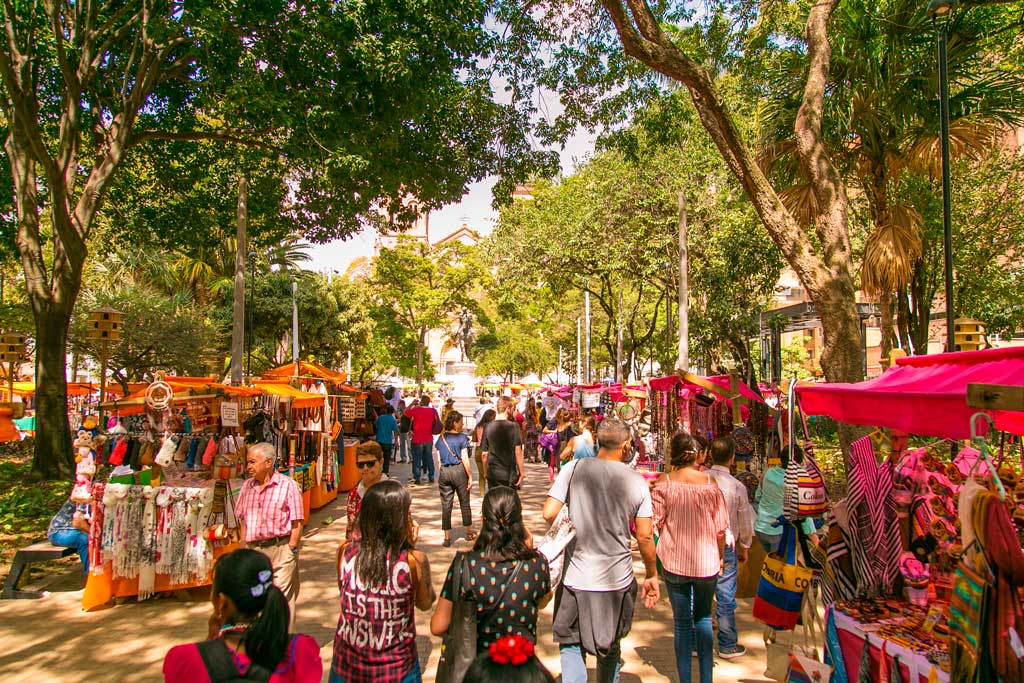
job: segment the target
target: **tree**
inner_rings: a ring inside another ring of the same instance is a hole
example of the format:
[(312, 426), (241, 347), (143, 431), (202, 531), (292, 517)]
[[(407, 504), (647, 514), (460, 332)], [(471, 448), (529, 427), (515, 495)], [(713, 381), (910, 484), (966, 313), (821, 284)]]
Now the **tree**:
[[(806, 50), (809, 65), (802, 83), (799, 109), (794, 125), (797, 152), (817, 208), (809, 232), (787, 208), (759, 164), (735, 120), (733, 107), (724, 98), (721, 82), (726, 64), (742, 51), (744, 30), (758, 18), (771, 25), (771, 14), (791, 12), (797, 3), (771, 3), (764, 5), (766, 16), (755, 17), (756, 11), (745, 4), (738, 7), (736, 21), (715, 21), (708, 26), (691, 22), (684, 3), (649, 4), (644, 0), (600, 0), (601, 14), (590, 3), (578, 2), (570, 12), (563, 3), (553, 1), (530, 11), (510, 1), (501, 17), (521, 29), (509, 47), (511, 60), (527, 80), (532, 75), (549, 87), (559, 89), (566, 103), (564, 119), (591, 122), (603, 122), (619, 125), (627, 115), (623, 107), (662, 89), (653, 86), (649, 72), (637, 74), (626, 56), (682, 85), (688, 90), (701, 122), (750, 201), (776, 246), (803, 283), (822, 321), (825, 338), (821, 364), (829, 381), (854, 381), (861, 378), (858, 317), (855, 305), (854, 267), (848, 225), (847, 189), (822, 137), (822, 111), (829, 76), (831, 53), (828, 26), (839, 0), (826, 0), (808, 6), (802, 48)], [(547, 62), (531, 58), (544, 45), (558, 41), (570, 42)], [(639, 78), (645, 89), (624, 88)]]
[[(400, 235), (393, 249), (382, 249), (376, 261), (372, 283), (377, 311), (375, 317), (381, 329), (398, 348), (415, 347), (415, 379), (420, 385), (425, 377), (424, 356), (428, 331), (449, 326), (455, 313), (465, 306), (473, 307), (470, 288), (484, 274), (481, 265), (474, 257), (474, 249), (458, 242), (449, 243), (436, 248), (416, 238)], [(407, 358), (400, 366), (409, 367)]]
[(136, 153), (147, 154), (149, 145), (209, 140), (261, 149), (265, 157), (286, 159), (290, 196), (278, 209), (302, 223), (306, 238), (322, 241), (347, 235), (383, 206), (396, 216), (410, 218), (401, 201), (410, 193), (430, 208), (460, 197), (468, 183), (494, 172), (504, 172), (511, 182), (532, 166), (551, 166), (553, 156), (531, 151), (522, 113), (492, 100), (488, 69), (478, 61), (490, 51), (491, 35), (484, 26), (484, 6), (473, 1), (435, 6), (405, 0), (338, 5), (320, 0), (257, 3), (48, 1), (2, 4), (5, 35), (0, 48), (0, 107), (14, 205), (1, 207), (0, 214), (14, 215), (15, 237), (35, 324), (38, 433), (33, 468), (38, 476), (68, 476), (74, 467), (66, 418), (65, 353), (69, 322), (78, 296), (92, 227), (121, 166)]
[[(615, 147), (630, 151), (628, 155), (612, 150), (597, 154), (571, 176), (554, 183), (537, 183), (533, 200), (504, 209), (488, 247), (502, 283), (516, 283), (515, 296), (531, 302), (549, 290), (554, 296), (547, 320), (569, 322), (571, 327), (546, 336), (575, 350), (575, 317), (581, 313), (579, 291), (590, 291), (597, 304), (594, 324), (596, 345), (609, 365), (615, 365), (617, 324), (621, 319), (624, 364), (635, 359), (630, 372), (638, 374), (653, 358), (663, 369), (675, 367), (677, 329), (665, 329), (665, 307), (677, 308), (677, 192), (686, 189), (689, 219), (691, 342), (710, 368), (723, 354), (733, 355), (746, 367), (752, 367), (745, 340), (755, 335), (758, 313), (769, 300), (782, 264), (753, 212), (698, 121), (692, 106), (681, 98), (671, 98), (660, 111), (646, 110), (636, 115), (637, 124), (620, 135)], [(679, 133), (668, 139), (654, 139), (647, 129), (648, 119), (672, 117)]]
[[(909, 285), (922, 252), (923, 217), (907, 200), (901, 180), (904, 175), (939, 175), (938, 107), (933, 73), (921, 68), (934, 59), (934, 32), (918, 1), (911, 0), (845, 0), (836, 10), (830, 27), (834, 44), (828, 91), (822, 113), (829, 152), (849, 182), (859, 189), (867, 205), (872, 229), (864, 248), (862, 279), (865, 290), (880, 297), (882, 316), (882, 355), (894, 346), (894, 294)], [(1001, 7), (952, 14), (948, 30), (952, 37), (948, 62), (951, 85), (951, 135), (954, 153), (974, 158), (991, 147), (999, 130), (1018, 124), (1022, 119), (1021, 72), (1004, 61), (993, 58), (1020, 27), (1020, 19)], [(806, 68), (806, 54), (790, 49), (767, 63), (766, 74), (774, 97), (767, 119), (768, 158), (777, 170), (773, 177), (795, 185), (782, 194), (791, 210), (807, 223), (813, 213), (805, 180), (794, 161), (793, 130), (798, 104), (797, 78)], [(921, 303), (930, 311), (932, 298)]]
[(477, 371), (482, 375), (498, 375), (510, 382), (519, 377), (534, 373), (539, 376), (555, 365), (556, 353), (548, 343), (533, 330), (527, 328), (519, 321), (503, 321), (498, 323), (495, 332), (481, 335), (474, 347), (474, 359), (478, 366)]

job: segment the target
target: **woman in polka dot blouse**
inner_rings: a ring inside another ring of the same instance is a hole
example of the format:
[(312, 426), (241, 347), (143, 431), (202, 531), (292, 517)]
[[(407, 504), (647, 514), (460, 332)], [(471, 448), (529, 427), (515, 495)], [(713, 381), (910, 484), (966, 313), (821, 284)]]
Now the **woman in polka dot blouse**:
[(482, 503), (482, 529), (471, 552), (457, 554), (449, 568), (442, 592), (431, 620), (431, 632), (436, 636), (443, 636), (451, 623), (453, 600), (458, 597), (453, 586), (453, 569), (464, 557), (465, 590), (461, 598), (475, 602), (477, 610), (477, 651), (482, 653), (501, 636), (519, 635), (535, 642), (538, 613), (547, 603), (551, 596), (548, 562), (533, 546), (533, 540), (523, 523), (521, 502), (516, 491), (509, 487), (500, 486), (489, 489)]

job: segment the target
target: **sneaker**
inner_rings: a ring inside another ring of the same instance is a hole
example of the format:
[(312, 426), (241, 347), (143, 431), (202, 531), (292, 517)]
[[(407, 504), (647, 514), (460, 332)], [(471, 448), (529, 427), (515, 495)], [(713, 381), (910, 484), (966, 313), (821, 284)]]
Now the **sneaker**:
[(719, 650), (719, 658), (727, 660), (740, 657), (746, 654), (747, 650), (745, 646), (741, 645), (737, 645), (735, 649), (731, 651)]
[(407, 483), (411, 486), (417, 486), (421, 484), (422, 483), (418, 480), (413, 479), (409, 479)]

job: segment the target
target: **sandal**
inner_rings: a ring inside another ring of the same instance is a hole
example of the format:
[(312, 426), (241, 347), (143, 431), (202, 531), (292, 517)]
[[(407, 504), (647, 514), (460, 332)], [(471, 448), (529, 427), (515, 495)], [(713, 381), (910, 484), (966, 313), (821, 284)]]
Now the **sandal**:
[(475, 540), (478, 536), (479, 535), (475, 532), (471, 531), (466, 534), (466, 540), (471, 542)]
[(451, 547), (452, 543), (451, 538), (445, 538), (442, 544), (444, 548), (445, 547)]

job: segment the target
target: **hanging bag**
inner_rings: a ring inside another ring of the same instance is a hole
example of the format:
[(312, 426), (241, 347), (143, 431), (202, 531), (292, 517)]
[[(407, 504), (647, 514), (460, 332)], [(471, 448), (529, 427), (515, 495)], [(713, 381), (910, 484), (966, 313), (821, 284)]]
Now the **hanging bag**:
[(476, 655), (477, 647), (477, 617), (475, 601), (466, 597), (472, 595), (469, 585), (466, 553), (458, 553), (453, 569), (452, 582), (453, 591), (451, 620), (447, 631), (443, 637), (436, 678), (437, 683), (459, 683)]
[(764, 561), (753, 607), (754, 618), (777, 630), (792, 630), (799, 620), (805, 591), (810, 587), (813, 571), (802, 564), (797, 563), (796, 556), (797, 537), (795, 528), (788, 524), (783, 524), (783, 532), (779, 551), (770, 554)]
[(582, 467), (585, 460), (575, 461), (567, 487), (565, 502), (549, 529), (537, 545), (538, 550), (545, 556), (549, 564), (550, 585), (553, 590), (561, 585), (576, 536), (576, 529), (569, 513), (571, 493), (571, 483), (578, 468)]
[(466, 553), (459, 553), (459, 560), (453, 572), (453, 586), (459, 587), (453, 601), (452, 615), (448, 630), (443, 638), (441, 653), (435, 683), (461, 683), (467, 670), (477, 655), (477, 638), (478, 630), (489, 626), (499, 608), (503, 604), (509, 589), (514, 583), (524, 564), (519, 560), (506, 582), (498, 599), (487, 615), (478, 626), (477, 606), (469, 586)]
[(794, 448), (794, 415), (796, 399), (795, 382), (790, 384), (787, 408), (789, 451), (791, 455), (784, 477), (784, 488), (783, 511), (786, 518), (795, 523), (806, 517), (822, 517), (827, 511), (827, 493), (823, 477), (810, 452), (804, 454), (803, 462), (798, 463), (792, 455)]
[(433, 413), (432, 435), (439, 435), (443, 430), (443, 424), (438, 413), (436, 409), (431, 409)]

